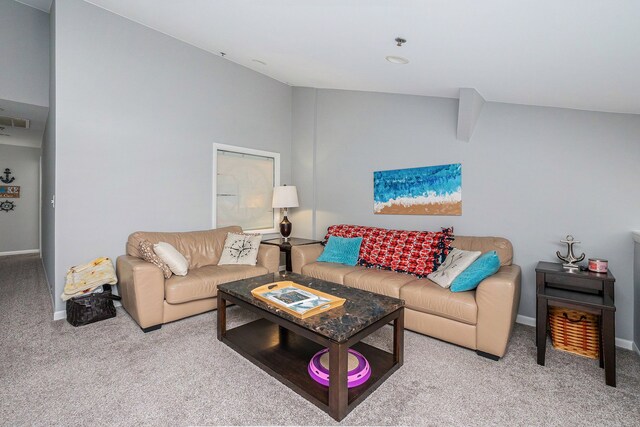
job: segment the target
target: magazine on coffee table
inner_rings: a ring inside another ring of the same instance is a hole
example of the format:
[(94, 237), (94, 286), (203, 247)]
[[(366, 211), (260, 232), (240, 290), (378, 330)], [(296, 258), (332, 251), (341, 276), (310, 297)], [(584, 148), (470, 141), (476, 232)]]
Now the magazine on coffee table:
[(282, 281), (261, 286), (251, 291), (253, 296), (299, 318), (306, 318), (326, 311), (344, 304), (345, 299), (336, 297), (304, 286), (290, 281)]
[(277, 303), (282, 304), (288, 307), (298, 306), (298, 305), (318, 300), (319, 297), (311, 293), (292, 286), (289, 286), (284, 288), (264, 293), (263, 296), (268, 298)]

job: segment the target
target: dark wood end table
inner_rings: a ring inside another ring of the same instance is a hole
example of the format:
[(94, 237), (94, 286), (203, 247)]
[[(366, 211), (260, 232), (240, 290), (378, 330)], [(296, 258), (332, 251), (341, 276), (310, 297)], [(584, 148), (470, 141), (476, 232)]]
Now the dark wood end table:
[(278, 238), (274, 239), (264, 240), (260, 243), (271, 245), (279, 246), (281, 252), (286, 253), (286, 271), (290, 272), (292, 271), (291, 254), (291, 248), (294, 246), (298, 246), (305, 245), (322, 243), (321, 241), (317, 240), (298, 238), (293, 237), (286, 240), (283, 238)]
[(615, 324), (614, 286), (615, 279), (611, 272), (603, 273), (596, 273), (574, 269), (565, 269), (560, 263), (539, 262), (536, 268), (536, 329), (537, 363), (544, 366), (546, 347), (548, 307), (553, 306), (580, 310), (600, 316), (600, 367), (605, 369), (605, 380), (607, 385), (616, 387)]
[[(217, 338), (243, 356), (337, 420), (341, 420), (403, 364), (404, 344), (404, 301), (397, 299), (289, 272), (284, 276), (277, 273), (218, 285), (217, 304)], [(347, 299), (344, 305), (305, 319), (300, 319), (252, 296), (250, 291), (259, 286), (284, 279)], [(348, 389), (348, 348), (356, 350), (368, 360), (371, 368), (371, 376), (365, 383)], [(309, 362), (316, 353), (325, 348), (329, 348), (329, 387), (323, 386), (312, 379), (307, 370)], [(261, 319), (230, 329), (226, 330), (226, 315), (227, 301), (258, 315)], [(391, 322), (393, 323), (393, 341), (391, 353), (360, 341), (367, 336)]]

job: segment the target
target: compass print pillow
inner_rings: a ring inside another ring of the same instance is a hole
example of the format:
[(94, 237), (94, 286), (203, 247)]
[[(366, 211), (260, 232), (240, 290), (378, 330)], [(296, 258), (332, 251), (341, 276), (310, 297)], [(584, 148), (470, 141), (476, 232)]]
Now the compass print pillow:
[(261, 240), (261, 235), (254, 234), (228, 233), (224, 245), (221, 257), (217, 265), (248, 265), (255, 266), (257, 262), (257, 258), (259, 247)]

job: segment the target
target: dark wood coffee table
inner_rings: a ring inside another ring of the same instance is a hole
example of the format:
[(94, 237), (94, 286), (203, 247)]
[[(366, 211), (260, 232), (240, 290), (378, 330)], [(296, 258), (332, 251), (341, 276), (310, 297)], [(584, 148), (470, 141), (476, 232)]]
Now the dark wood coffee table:
[[(403, 364), (404, 301), (397, 299), (293, 273), (276, 273), (218, 285), (217, 335), (219, 339), (274, 377), (339, 421), (361, 402)], [(300, 319), (251, 296), (251, 290), (262, 285), (282, 280), (290, 280), (305, 286), (347, 299), (343, 306), (305, 319)], [(351, 347), (368, 359), (371, 369), (371, 376), (367, 382), (354, 388), (347, 388), (347, 350)], [(329, 374), (331, 379), (329, 387), (323, 386), (313, 380), (308, 374), (307, 367), (313, 355), (324, 348), (329, 348)], [(393, 321), (393, 352), (390, 353), (361, 342), (364, 337)], [(229, 330), (226, 329), (226, 307), (228, 301), (259, 315), (260, 319)]]

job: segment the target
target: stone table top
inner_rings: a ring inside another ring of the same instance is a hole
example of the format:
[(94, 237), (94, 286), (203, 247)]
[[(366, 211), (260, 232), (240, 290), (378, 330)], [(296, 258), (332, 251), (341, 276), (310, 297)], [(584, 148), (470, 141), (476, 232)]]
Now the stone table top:
[[(265, 275), (218, 285), (219, 290), (286, 319), (296, 324), (337, 342), (344, 342), (354, 335), (385, 316), (403, 307), (405, 302), (400, 299), (390, 297), (306, 276), (288, 272), (282, 272)], [(272, 305), (253, 297), (251, 290), (263, 285), (283, 280), (291, 281), (307, 287), (346, 299), (345, 303), (341, 306), (304, 319), (298, 318)]]

